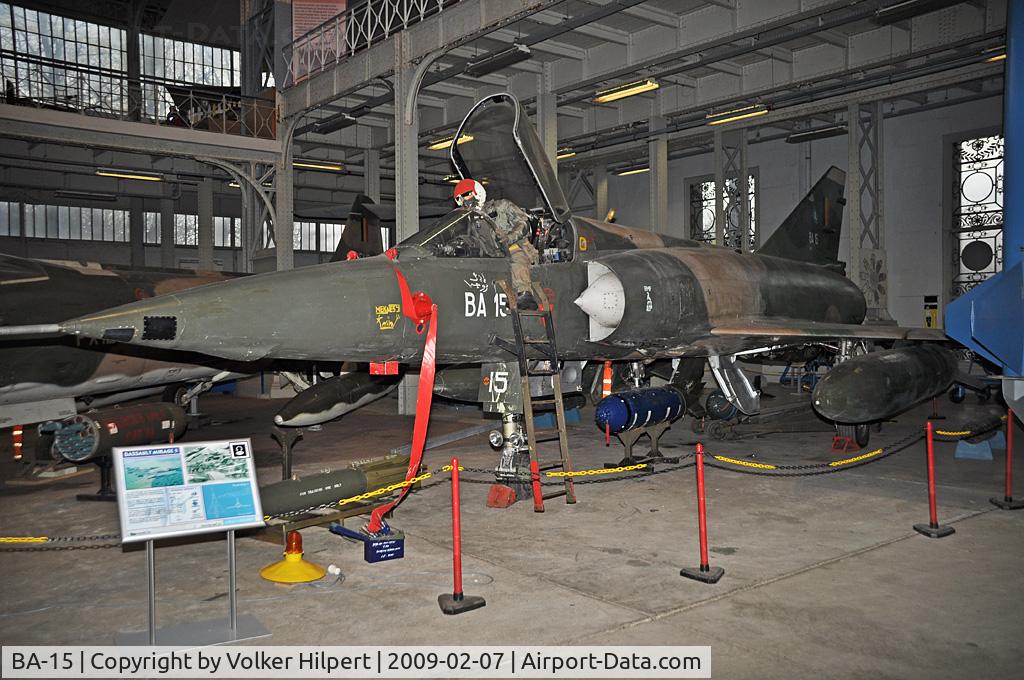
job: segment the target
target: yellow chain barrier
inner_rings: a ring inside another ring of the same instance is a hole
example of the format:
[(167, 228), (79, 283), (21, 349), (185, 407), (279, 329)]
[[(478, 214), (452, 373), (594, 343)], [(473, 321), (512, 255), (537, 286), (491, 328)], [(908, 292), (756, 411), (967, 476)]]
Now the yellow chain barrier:
[(882, 453), (884, 449), (880, 448), (873, 451), (854, 457), (842, 460), (834, 461), (829, 463), (829, 467), (838, 467), (870, 458)]
[(0, 543), (44, 543), (49, 541), (48, 537), (43, 536), (39, 537), (0, 537)]
[(594, 469), (566, 472), (565, 471), (553, 472), (549, 471), (544, 474), (548, 477), (571, 477), (597, 475), (616, 473), (641, 469), (647, 467), (647, 464), (640, 464), (610, 468)]
[(940, 436), (967, 436), (972, 434), (972, 431), (940, 431), (938, 430), (933, 433)]
[(777, 466), (769, 464), (740, 460), (723, 456), (715, 455), (712, 454), (711, 457), (718, 461), (752, 468), (763, 469), (777, 469)]
[[(417, 483), (432, 477), (434, 472), (427, 472), (411, 479), (400, 482), (368, 492), (334, 502), (329, 505), (343, 506), (351, 503), (376, 497)], [(263, 517), (266, 522), (274, 518), (271, 515), (267, 515)], [(450, 471), (451, 465), (446, 465), (447, 471)]]

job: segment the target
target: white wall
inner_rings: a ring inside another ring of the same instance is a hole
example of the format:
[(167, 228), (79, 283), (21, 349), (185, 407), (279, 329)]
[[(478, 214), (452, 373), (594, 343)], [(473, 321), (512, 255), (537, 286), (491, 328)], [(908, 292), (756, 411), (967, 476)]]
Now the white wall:
[[(953, 199), (953, 187), (944, 187), (944, 166), (951, 161), (945, 146), (947, 136), (1002, 126), (1002, 97), (989, 97), (978, 101), (886, 119), (884, 130), (884, 216), (888, 256), (889, 312), (902, 325), (923, 326), (923, 295), (942, 295), (951, 284), (944, 280), (943, 265), (950, 256), (944, 249), (945, 235), (950, 228), (944, 215), (944, 204)], [(847, 137), (843, 136), (799, 144), (788, 144), (779, 140), (748, 145), (748, 166), (757, 170), (759, 183), (757, 199), (762, 242), (772, 233), (810, 187), (832, 164), (846, 170), (848, 159)], [(669, 165), (669, 211), (672, 223), (656, 230), (679, 236), (687, 236), (690, 179), (715, 173), (711, 153), (671, 161)], [(623, 177), (609, 176), (609, 207), (616, 210), (618, 222), (626, 226), (649, 227), (648, 173)], [(839, 258), (845, 259), (849, 253), (848, 234), (845, 230)]]

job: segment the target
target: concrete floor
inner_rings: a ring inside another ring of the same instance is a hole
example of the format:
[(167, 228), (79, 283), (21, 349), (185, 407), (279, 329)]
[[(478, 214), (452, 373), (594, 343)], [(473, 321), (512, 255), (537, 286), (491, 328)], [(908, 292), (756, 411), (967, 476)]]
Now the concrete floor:
[[(345, 582), (324, 587), (276, 585), (260, 580), (257, 569), (279, 557), (276, 547), (250, 539), (238, 539), (239, 611), (257, 616), (273, 633), (263, 644), (522, 644), (711, 645), (714, 677), (801, 678), (837, 677), (930, 678), (976, 676), (1016, 677), (1024, 660), (1020, 569), (1024, 555), (1024, 512), (997, 511), (987, 500), (1002, 489), (1003, 455), (990, 462), (953, 460), (953, 443), (937, 445), (940, 521), (956, 526), (956, 535), (937, 541), (917, 535), (911, 525), (928, 520), (922, 443), (872, 465), (821, 476), (773, 478), (708, 469), (711, 561), (727, 571), (717, 586), (681, 579), (678, 568), (698, 563), (693, 468), (634, 480), (578, 487), (579, 504), (549, 501), (547, 513), (535, 514), (527, 502), (502, 511), (484, 507), (487, 485), (464, 484), (463, 522), (466, 593), (486, 596), (487, 608), (454, 618), (441, 615), (435, 597), (451, 588), (448, 485), (428, 486), (407, 500), (392, 522), (407, 533), (406, 559), (372, 566), (361, 561), (361, 549), (318, 528), (304, 531), (307, 558), (324, 565), (335, 562), (345, 574)], [(145, 553), (110, 549), (67, 552), (0, 554), (0, 640), (5, 644), (111, 643), (115, 631), (145, 627)], [(223, 540), (206, 540), (157, 550), (160, 625), (217, 616), (226, 610), (226, 564)], [(0, 495), (3, 534), (81, 535), (118, 531), (114, 505), (75, 503), (74, 494), (95, 486), (96, 474), (29, 491), (9, 490)], [(296, 471), (312, 472), (343, 461), (377, 455), (408, 441), (411, 419), (392, 416), (394, 404), (386, 400), (310, 434), (296, 448)], [(205, 439), (253, 434), (264, 480), (279, 478), (275, 445), (265, 434), (276, 404), (216, 395), (204, 400), (216, 424), (190, 436)], [(707, 443), (709, 452), (778, 463), (833, 460), (826, 431)], [(570, 434), (577, 468), (598, 467), (621, 451), (605, 448), (588, 412)], [(488, 467), (495, 462), (484, 434), (426, 454), (432, 469), (456, 452), (467, 466)], [(929, 410), (922, 407), (874, 436), (873, 449), (922, 426)], [(437, 409), (431, 435), (480, 423), (475, 411)], [(662, 440), (674, 451), (689, 452), (695, 439), (687, 424), (678, 424)], [(946, 428), (977, 417), (981, 407), (943, 403)], [(1019, 495), (1024, 496), (1024, 466), (1019, 466)]]

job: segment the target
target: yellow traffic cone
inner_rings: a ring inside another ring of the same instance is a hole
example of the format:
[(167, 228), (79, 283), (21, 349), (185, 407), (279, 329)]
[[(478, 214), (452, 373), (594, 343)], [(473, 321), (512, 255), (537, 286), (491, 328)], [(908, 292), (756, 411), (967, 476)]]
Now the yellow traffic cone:
[(288, 533), (286, 548), (281, 561), (273, 563), (261, 569), (260, 576), (267, 580), (280, 583), (300, 583), (314, 581), (323, 577), (327, 571), (318, 565), (303, 560), (302, 540), (301, 535), (298, 531), (292, 531)]

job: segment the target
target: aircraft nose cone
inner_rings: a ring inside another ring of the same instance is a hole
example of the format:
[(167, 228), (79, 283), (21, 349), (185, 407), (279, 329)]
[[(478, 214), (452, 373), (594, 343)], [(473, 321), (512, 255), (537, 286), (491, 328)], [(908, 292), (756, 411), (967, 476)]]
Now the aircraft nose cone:
[(153, 341), (161, 341), (171, 343), (177, 339), (179, 330), (176, 310), (179, 305), (174, 296), (168, 296), (157, 301), (138, 302), (80, 317), (58, 324), (62, 332), (94, 339), (130, 343), (139, 343)]
[(615, 329), (623, 318), (625, 303), (625, 296), (622, 284), (617, 275), (609, 271), (601, 276), (582, 292), (582, 294), (573, 302), (596, 323), (608, 329)]

